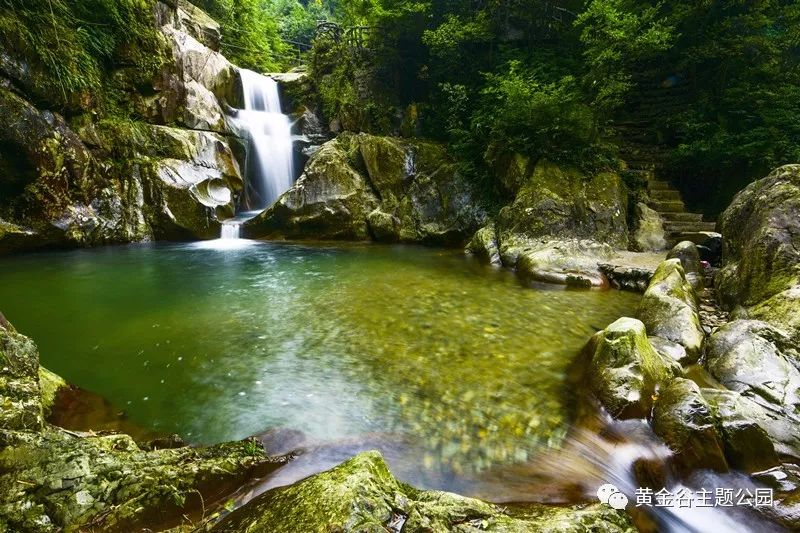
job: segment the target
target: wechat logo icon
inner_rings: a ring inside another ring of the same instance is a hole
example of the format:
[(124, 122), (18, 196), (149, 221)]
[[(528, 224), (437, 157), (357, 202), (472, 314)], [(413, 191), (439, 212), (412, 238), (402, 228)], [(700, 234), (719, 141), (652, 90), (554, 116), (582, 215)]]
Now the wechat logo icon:
[(624, 510), (628, 503), (628, 498), (622, 493), (612, 484), (602, 484), (597, 491), (597, 495), (600, 502), (608, 505), (617, 510)]

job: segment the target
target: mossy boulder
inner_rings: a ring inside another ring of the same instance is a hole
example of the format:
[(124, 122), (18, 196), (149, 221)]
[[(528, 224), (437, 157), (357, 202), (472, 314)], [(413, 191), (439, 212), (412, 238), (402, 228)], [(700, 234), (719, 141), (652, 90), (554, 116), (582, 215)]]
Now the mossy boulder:
[(665, 260), (657, 268), (641, 301), (636, 316), (646, 325), (648, 335), (657, 336), (681, 345), (686, 351), (688, 357), (696, 361), (701, 352), (704, 336), (698, 312), (697, 297), (683, 270), (680, 258)]
[(505, 264), (511, 264), (512, 258), (516, 256), (514, 264), (518, 274), (524, 279), (535, 281), (587, 288), (592, 287), (601, 287), (606, 285), (606, 279), (599, 269), (599, 264), (608, 260), (614, 253), (610, 245), (588, 240), (544, 241), (545, 242), (515, 238), (507, 239), (502, 243), (501, 254)]
[(637, 251), (644, 252), (652, 252), (664, 250), (667, 246), (663, 221), (659, 213), (652, 209), (642, 202), (638, 202), (635, 207), (634, 220), (634, 232), (632, 238), (632, 245)]
[(674, 246), (667, 254), (667, 259), (679, 259), (685, 275), (687, 279), (694, 289), (698, 290), (702, 287), (703, 281), (703, 276), (699, 251), (697, 245), (690, 241), (681, 241)]
[(593, 392), (610, 414), (617, 418), (639, 418), (647, 415), (652, 405), (652, 397), (658, 387), (663, 387), (680, 373), (680, 366), (674, 361), (659, 354), (652, 346), (648, 340), (644, 324), (637, 319), (622, 317), (597, 334), (590, 342), (589, 348), (592, 353), (589, 374), (589, 381)]
[(711, 408), (695, 382), (681, 378), (677, 378), (660, 391), (654, 405), (652, 417), (652, 425), (656, 434), (660, 436), (675, 453), (675, 460), (683, 471), (689, 472), (696, 469), (709, 468), (718, 471), (727, 471), (727, 464), (724, 453), (724, 446), (722, 436), (716, 426)]
[(419, 491), (399, 482), (394, 478), (378, 452), (364, 452), (329, 471), (318, 474), (291, 486), (270, 490), (234, 512), (213, 527), (211, 531), (253, 531), (323, 533), (334, 531), (384, 532), (388, 530), (401, 530), (410, 533), (416, 532), (441, 533), (457, 531), (531, 532), (558, 531), (568, 532), (589, 531), (625, 532), (634, 530), (627, 516), (608, 507), (597, 504), (569, 507), (551, 507), (539, 505), (528, 505), (509, 510), (478, 500), (438, 491)]
[(245, 234), (252, 237), (270, 237), (365, 240), (370, 238), (386, 242), (416, 242), (462, 245), (483, 220), (484, 215), (469, 184), (461, 178), (443, 146), (421, 140), (406, 140), (362, 134), (343, 134), (324, 145), (312, 156), (297, 183), (263, 214), (245, 224)]
[(731, 306), (737, 305), (750, 306), (756, 305), (781, 292), (800, 285), (800, 181), (800, 164), (779, 167), (765, 178), (752, 183), (739, 193), (721, 216), (719, 227), (724, 236), (723, 257), (725, 266), (718, 279), (718, 288), (726, 303)]
[(367, 240), (370, 236), (367, 220), (368, 214), (378, 207), (379, 203), (372, 189), (359, 171), (354, 168), (356, 162), (353, 139), (350, 135), (344, 135), (323, 145), (309, 161), (303, 174), (291, 189), (282, 195), (273, 206), (243, 226), (244, 235), (250, 237)]
[(495, 226), (493, 221), (476, 232), (466, 247), (467, 252), (473, 254), (482, 261), (489, 264), (498, 265), (502, 264)]
[(41, 429), (43, 422), (43, 413), (39, 374), (38, 350), (32, 340), (16, 331), (0, 313), (0, 428), (35, 431)]
[(739, 394), (762, 409), (764, 416), (759, 416), (760, 424), (775, 443), (775, 447), (781, 454), (800, 458), (800, 435), (797, 430), (797, 418), (800, 411), (800, 348), (786, 333), (760, 321), (736, 320), (723, 326), (709, 338), (705, 364), (710, 374), (728, 389)]
[(513, 202), (500, 210), (497, 220), (497, 227), (502, 241), (508, 234), (515, 234), (530, 238), (548, 237), (554, 240), (579, 239), (591, 239), (623, 249), (628, 246), (627, 207), (627, 190), (620, 176), (611, 172), (603, 172), (593, 175), (587, 175), (575, 168), (560, 166), (543, 160), (538, 163), (519, 189)]
[(765, 411), (757, 404), (738, 392), (727, 390), (704, 388), (702, 394), (710, 407), (717, 427), (723, 439), (726, 459), (731, 468), (750, 473), (763, 471), (778, 465), (781, 461), (767, 429), (774, 419), (773, 415)]

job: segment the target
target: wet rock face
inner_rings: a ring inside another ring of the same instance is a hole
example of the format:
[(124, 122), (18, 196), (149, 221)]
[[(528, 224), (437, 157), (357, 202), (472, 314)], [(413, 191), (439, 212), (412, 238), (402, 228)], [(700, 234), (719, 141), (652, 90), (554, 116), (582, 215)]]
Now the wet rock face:
[(657, 269), (643, 297), (636, 316), (645, 324), (649, 335), (656, 336), (681, 345), (690, 359), (697, 360), (701, 352), (704, 335), (700, 322), (695, 292), (686, 277), (680, 259), (675, 258), (662, 262)]
[(723, 259), (725, 265), (717, 278), (717, 286), (725, 304), (731, 307), (739, 305), (756, 308), (753, 316), (784, 328), (796, 339), (800, 339), (800, 299), (798, 295), (800, 284), (800, 171), (800, 165), (788, 165), (777, 169), (768, 176), (751, 184), (738, 194), (720, 219), (720, 227), (724, 236)]
[(484, 215), (470, 187), (459, 175), (443, 147), (434, 143), (366, 135), (341, 134), (338, 138), (323, 145), (310, 159), (303, 174), (292, 189), (283, 195), (273, 207), (244, 226), (245, 234), (252, 237), (273, 237), (364, 240), (371, 239), (387, 242), (419, 242), (449, 245), (462, 244), (483, 219)]
[(708, 468), (718, 471), (727, 471), (727, 464), (724, 453), (723, 438), (716, 426), (714, 415), (710, 406), (695, 383), (684, 378), (677, 378), (659, 393), (653, 411), (653, 429), (675, 453), (677, 463), (685, 472), (700, 468)]
[(445, 492), (417, 490), (397, 482), (378, 452), (364, 452), (331, 470), (313, 476), (294, 485), (268, 491), (234, 512), (215, 526), (211, 531), (252, 531), (325, 533), (332, 531), (380, 531), (395, 530), (438, 533), (457, 531), (592, 531), (625, 532), (634, 530), (626, 515), (600, 504), (571, 507), (549, 507), (529, 504), (516, 512), (509, 513), (495, 505)]
[(595, 395), (615, 418), (640, 418), (646, 416), (652, 404), (652, 396), (658, 386), (669, 383), (680, 371), (680, 366), (674, 361), (659, 354), (652, 346), (648, 340), (644, 324), (638, 320), (630, 318), (621, 318), (602, 331), (597, 333), (590, 343), (593, 350), (593, 354), (590, 366), (590, 384)]
[(756, 418), (759, 424), (776, 443), (777, 450), (782, 454), (800, 458), (800, 436), (797, 431), (797, 418), (800, 408), (800, 347), (785, 333), (763, 322), (747, 320), (736, 320), (725, 325), (710, 337), (706, 353), (706, 366), (711, 375), (732, 391), (737, 393), (757, 406), (761, 411)]

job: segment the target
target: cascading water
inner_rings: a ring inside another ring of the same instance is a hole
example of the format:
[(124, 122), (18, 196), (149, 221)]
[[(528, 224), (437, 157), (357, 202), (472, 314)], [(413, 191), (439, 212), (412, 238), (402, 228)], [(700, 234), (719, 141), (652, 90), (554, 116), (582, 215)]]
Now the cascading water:
[[(282, 113), (277, 81), (249, 70), (241, 69), (240, 74), (243, 88), (245, 108), (238, 110), (232, 122), (242, 137), (247, 138), (250, 142), (246, 164), (246, 179), (245, 192), (242, 205), (245, 211), (237, 216), (238, 220), (246, 219), (268, 207), (293, 185), (294, 177), (293, 146), (290, 118)], [(223, 224), (221, 237), (226, 240), (239, 238), (239, 224)]]
[(245, 207), (249, 210), (261, 210), (269, 206), (284, 192), (292, 186), (294, 177), (293, 152), (290, 120), (282, 111), (277, 82), (270, 78), (248, 70), (240, 70), (246, 108), (238, 111), (235, 121), (240, 129), (249, 137), (251, 144), (247, 162), (248, 180), (245, 197)]

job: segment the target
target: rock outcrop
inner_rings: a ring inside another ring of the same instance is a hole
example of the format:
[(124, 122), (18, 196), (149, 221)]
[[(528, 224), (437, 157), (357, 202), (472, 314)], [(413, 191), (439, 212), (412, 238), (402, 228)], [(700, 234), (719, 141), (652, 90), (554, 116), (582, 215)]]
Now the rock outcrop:
[(0, 132), (0, 225), (0, 253), (44, 246), (81, 246), (160, 239), (208, 238), (219, 234), (219, 219), (233, 215), (235, 196), (243, 188), (242, 170), (237, 162), (244, 152), (238, 140), (230, 134), (223, 110), (226, 103), (235, 104), (240, 98), (236, 69), (219, 52), (219, 27), (210, 17), (184, 0), (174, 3), (154, 2), (153, 33), (160, 35), (157, 48), (139, 51), (162, 62), (153, 80), (144, 78), (142, 73), (124, 65), (107, 73), (106, 83), (122, 96), (117, 106), (126, 110), (112, 112), (86, 104), (66, 116), (31, 103), (41, 101), (33, 83), (13, 75), (30, 71), (23, 69), (3, 69), (9, 79), (0, 78), (0, 114), (6, 118), (6, 126)]
[(273, 207), (245, 224), (242, 231), (250, 238), (295, 238), (373, 240), (385, 242), (417, 242), (461, 246), (485, 218), (472, 188), (460, 175), (445, 149), (439, 144), (423, 141), (345, 133), (322, 146), (312, 157), (294, 187), (281, 196)]
[(497, 178), (509, 194), (513, 195), (513, 200), (500, 210), (495, 220), (474, 234), (466, 250), (483, 260), (515, 269), (528, 280), (587, 287), (606, 285), (606, 280), (598, 264), (606, 263), (616, 249), (623, 249), (628, 247), (627, 207), (628, 195), (625, 185), (617, 174), (609, 172), (587, 175), (574, 168), (558, 166), (543, 159), (533, 166), (527, 158), (513, 154), (495, 158)]
[(621, 533), (635, 530), (626, 515), (600, 503), (567, 507), (551, 507), (539, 505), (524, 505), (510, 510), (478, 500), (438, 491), (420, 491), (398, 482), (391, 474), (379, 452), (364, 452), (331, 470), (313, 476), (291, 486), (270, 490), (228, 516), (210, 530), (215, 532), (236, 531), (252, 531), (324, 533), (332, 531), (391, 531), (443, 533), (455, 531), (534, 532), (557, 531), (567, 532), (594, 531)]

